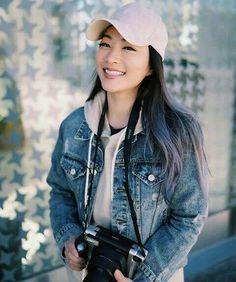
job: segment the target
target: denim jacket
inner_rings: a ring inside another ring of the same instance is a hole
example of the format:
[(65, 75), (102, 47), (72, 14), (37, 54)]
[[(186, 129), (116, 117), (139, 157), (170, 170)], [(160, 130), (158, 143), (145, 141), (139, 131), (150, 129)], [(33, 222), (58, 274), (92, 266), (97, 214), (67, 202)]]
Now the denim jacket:
[[(152, 281), (167, 281), (176, 270), (186, 265), (188, 253), (196, 241), (202, 229), (207, 213), (207, 198), (201, 189), (195, 156), (193, 152), (185, 156), (182, 173), (174, 190), (171, 202), (167, 204), (164, 197), (164, 190), (163, 179), (161, 175), (161, 163), (153, 162), (153, 155), (149, 147), (145, 145), (145, 135), (143, 131), (134, 136), (131, 158), (129, 168), (129, 188), (133, 200), (142, 241), (149, 253), (144, 263), (140, 264), (133, 280), (137, 282)], [(87, 155), (90, 137), (92, 133), (85, 119), (84, 108), (79, 108), (67, 117), (61, 124), (58, 139), (52, 157), (52, 165), (47, 180), (51, 188), (49, 204), (51, 223), (55, 239), (61, 251), (65, 243), (71, 236), (78, 236), (83, 232), (84, 210), (84, 190), (86, 178), (86, 167), (92, 165), (87, 162)], [(115, 232), (134, 240), (136, 239), (125, 190), (123, 184), (124, 176), (123, 141), (118, 151), (115, 162), (113, 188), (112, 217), (111, 229)], [(99, 143), (95, 167), (96, 171), (90, 204), (92, 205), (104, 163), (103, 146)], [(92, 156), (94, 155), (95, 139), (92, 143)]]

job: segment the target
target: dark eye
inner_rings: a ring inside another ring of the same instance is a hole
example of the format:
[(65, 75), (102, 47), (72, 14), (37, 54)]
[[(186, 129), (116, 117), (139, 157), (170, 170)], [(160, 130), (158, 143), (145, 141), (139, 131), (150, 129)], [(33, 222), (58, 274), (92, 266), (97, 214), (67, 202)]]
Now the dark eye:
[(109, 44), (104, 42), (100, 42), (99, 45), (99, 47), (110, 47), (110, 45)]
[(125, 46), (123, 49), (131, 51), (137, 51), (135, 49), (130, 46)]

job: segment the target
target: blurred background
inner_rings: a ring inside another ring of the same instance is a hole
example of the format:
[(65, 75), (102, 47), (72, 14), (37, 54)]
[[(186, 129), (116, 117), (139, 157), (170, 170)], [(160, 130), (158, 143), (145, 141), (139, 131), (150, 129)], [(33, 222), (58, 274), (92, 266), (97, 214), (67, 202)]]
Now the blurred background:
[[(117, 7), (133, 1), (89, 0), (0, 0), (0, 7), (0, 281), (67, 281), (50, 228), (48, 203), (49, 189), (46, 183), (46, 178), (50, 164), (50, 156), (57, 137), (58, 127), (64, 117), (74, 109), (82, 105), (89, 93), (94, 65), (94, 59), (96, 44), (86, 40), (85, 35), (86, 26), (95, 16), (108, 15)], [(138, 1), (157, 5), (170, 34), (165, 63), (165, 69), (169, 90), (197, 113), (204, 129), (207, 152), (211, 172), (209, 200), (210, 204), (208, 220), (198, 242), (191, 251), (188, 265), (185, 269), (185, 281), (222, 281), (236, 281), (236, 89), (236, 0), (155, 0), (151, 1)]]

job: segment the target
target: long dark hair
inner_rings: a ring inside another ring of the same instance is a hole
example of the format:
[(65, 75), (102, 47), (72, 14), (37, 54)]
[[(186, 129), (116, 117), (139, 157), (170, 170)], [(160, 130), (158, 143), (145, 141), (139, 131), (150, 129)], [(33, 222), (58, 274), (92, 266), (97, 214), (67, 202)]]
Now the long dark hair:
[[(163, 174), (165, 181), (166, 200), (169, 201), (177, 181), (182, 171), (184, 156), (194, 151), (195, 154), (202, 191), (207, 192), (207, 184), (206, 175), (208, 170), (204, 148), (204, 139), (200, 124), (197, 119), (191, 111), (177, 101), (168, 91), (166, 86), (162, 59), (158, 52), (151, 46), (149, 46), (150, 66), (152, 70), (152, 74), (144, 78), (139, 88), (137, 97), (142, 100), (142, 124), (146, 134), (146, 140), (153, 150), (153, 156), (159, 155), (163, 161)], [(92, 100), (102, 88), (101, 81), (96, 74), (95, 82), (87, 101)], [(155, 153), (161, 152), (160, 155)]]

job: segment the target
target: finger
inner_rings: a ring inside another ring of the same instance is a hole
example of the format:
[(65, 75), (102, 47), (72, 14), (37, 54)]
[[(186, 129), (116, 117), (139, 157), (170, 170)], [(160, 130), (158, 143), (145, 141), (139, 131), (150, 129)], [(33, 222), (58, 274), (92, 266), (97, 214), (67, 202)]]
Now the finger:
[(83, 265), (87, 262), (85, 260), (80, 258), (78, 260), (76, 259), (75, 261), (74, 257), (67, 257), (66, 260), (67, 262), (75, 265)]
[(71, 266), (80, 268), (84, 268), (86, 266), (86, 262), (85, 261), (77, 263), (73, 262), (75, 261), (68, 260), (67, 264), (69, 264)]
[(114, 273), (114, 278), (115, 278), (117, 282), (124, 282), (133, 281), (131, 280), (130, 279), (125, 277), (120, 270), (116, 269), (116, 271)]
[(85, 265), (86, 263), (86, 261), (82, 259), (79, 259), (79, 261), (75, 261), (73, 257), (72, 259), (70, 258), (66, 258), (66, 263), (74, 266), (80, 266), (78, 267)]
[(83, 258), (79, 257), (79, 255), (75, 247), (74, 243), (75, 239), (73, 238), (72, 238), (66, 242), (65, 245), (65, 252), (64, 252), (66, 259), (66, 264), (72, 269), (77, 271), (81, 271), (82, 269), (86, 267), (86, 260)]
[(84, 261), (84, 259), (79, 257), (75, 257), (72, 253), (68, 251), (66, 254), (65, 253), (67, 259), (74, 262), (74, 263), (78, 263), (77, 264), (81, 262), (82, 261)]
[(75, 247), (73, 242), (67, 242), (65, 245), (65, 251), (64, 253), (67, 258), (72, 259), (76, 262), (80, 261), (77, 259), (82, 259), (84, 258), (80, 258), (78, 253)]
[(124, 276), (123, 276), (122, 272), (117, 269), (114, 273), (114, 278), (115, 278), (117, 282), (122, 282), (124, 280)]
[(79, 265), (83, 266), (86, 265), (86, 260), (82, 258), (75, 258), (72, 254), (71, 256), (70, 252), (66, 258), (68, 262), (69, 263), (74, 265), (78, 265), (81, 266)]
[(75, 247), (74, 242), (73, 240), (71, 243), (70, 241), (68, 245), (67, 246), (68, 252), (74, 256), (74, 257), (78, 258), (79, 256), (78, 252)]

